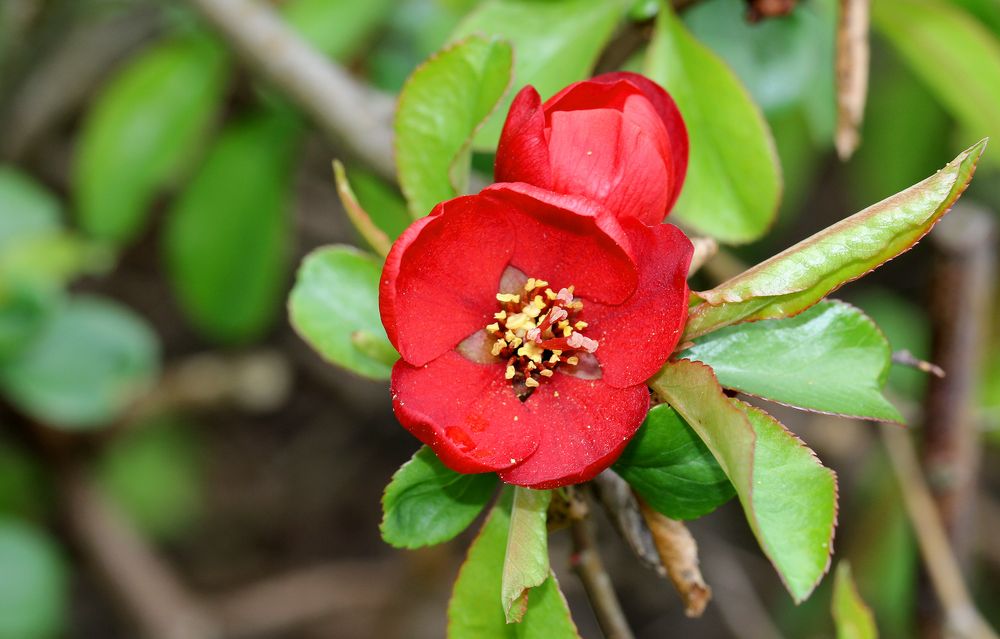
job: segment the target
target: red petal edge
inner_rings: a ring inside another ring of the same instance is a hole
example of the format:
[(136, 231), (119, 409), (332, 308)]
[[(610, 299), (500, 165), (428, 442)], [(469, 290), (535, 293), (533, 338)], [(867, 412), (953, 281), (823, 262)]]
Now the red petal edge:
[(539, 438), (537, 450), (523, 462), (499, 472), (501, 479), (507, 483), (539, 489), (546, 489), (588, 481), (608, 467), (616, 460), (644, 420), (649, 408), (649, 392), (644, 383), (623, 389), (612, 387), (600, 380), (585, 380), (558, 373), (535, 391), (525, 404), (530, 414), (529, 420), (538, 425)]
[(424, 364), (452, 348), (463, 339), (490, 322), (497, 309), (496, 294), (500, 277), (514, 251), (514, 237), (508, 218), (488, 200), (477, 196), (464, 196), (439, 204), (429, 216), (414, 223), (395, 242), (387, 258), (380, 283), (380, 314), (390, 340), (406, 361), (415, 366)]
[(687, 274), (693, 252), (693, 244), (677, 227), (665, 224), (647, 227), (634, 220), (626, 220), (625, 224), (639, 268), (639, 280), (635, 294), (621, 305), (613, 306), (593, 302), (585, 303), (581, 316), (589, 325), (585, 332), (587, 336), (598, 341), (597, 357), (603, 372), (603, 380), (609, 385), (622, 388), (645, 382), (661, 368), (676, 347), (686, 322), (688, 295)]
[(453, 350), (425, 365), (416, 367), (399, 360), (393, 367), (391, 385), (394, 412), (400, 423), (419, 439), (432, 448), (445, 465), (457, 472), (474, 473), (502, 470), (522, 461), (537, 449), (541, 422), (532, 418), (525, 404), (516, 397), (508, 380), (504, 379), (504, 367), (500, 364), (484, 365), (471, 362)]

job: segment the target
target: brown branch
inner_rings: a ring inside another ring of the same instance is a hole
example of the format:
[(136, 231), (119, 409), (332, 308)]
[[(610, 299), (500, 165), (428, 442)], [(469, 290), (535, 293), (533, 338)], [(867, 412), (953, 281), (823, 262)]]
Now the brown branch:
[(900, 487), (906, 509), (916, 536), (923, 560), (936, 594), (944, 609), (945, 625), (955, 636), (967, 639), (998, 639), (997, 635), (985, 622), (976, 608), (963, 580), (959, 564), (952, 552), (946, 531), (939, 516), (933, 497), (921, 471), (917, 455), (908, 432), (892, 425), (882, 424), (880, 428), (881, 437)]
[(899, 365), (906, 366), (937, 377), (942, 378), (946, 377), (946, 371), (941, 367), (933, 363), (917, 358), (908, 349), (903, 349), (892, 353), (892, 363)]
[(573, 543), (573, 554), (571, 558), (571, 565), (583, 584), (601, 628), (607, 639), (635, 639), (623, 612), (612, 583), (599, 554), (587, 520), (575, 520), (570, 527)]
[(136, 626), (141, 636), (151, 639), (210, 639), (222, 636), (211, 615), (186, 589), (163, 559), (158, 556), (101, 490), (80, 469), (70, 469), (60, 481), (67, 520), (76, 542), (88, 561), (103, 578), (115, 600)]
[(604, 471), (592, 480), (591, 485), (612, 524), (642, 564), (664, 578), (668, 575), (662, 563), (651, 532), (646, 524), (635, 496), (629, 484), (611, 469)]
[(643, 500), (637, 496), (639, 506), (652, 534), (661, 559), (674, 586), (684, 603), (686, 617), (700, 617), (712, 597), (712, 590), (705, 582), (699, 567), (698, 550), (697, 543), (683, 522), (671, 519), (654, 510)]
[(288, 96), (313, 119), (334, 143), (341, 145), (385, 179), (395, 180), (395, 173), (392, 131), (393, 99), (355, 80), (346, 70), (332, 62), (302, 39), (268, 6), (259, 0), (189, 0), (257, 73)]
[(269, 636), (299, 626), (339, 616), (355, 616), (365, 612), (377, 613), (387, 602), (402, 577), (398, 561), (344, 561), (315, 566), (267, 579), (218, 598), (213, 606), (227, 637), (256, 637)]
[(0, 140), (0, 156), (8, 160), (20, 159), (39, 138), (74, 112), (121, 58), (158, 31), (162, 22), (160, 13), (146, 8), (98, 22), (78, 26), (62, 39), (57, 49), (37, 66), (29, 77), (14, 90), (9, 91), (10, 99), (4, 103), (4, 135)]
[(859, 131), (863, 117), (868, 87), (869, 63), (869, 28), (870, 0), (840, 0), (840, 14), (837, 31), (836, 71), (837, 99), (837, 123), (835, 137), (835, 145), (840, 158), (845, 161), (853, 154), (860, 141)]

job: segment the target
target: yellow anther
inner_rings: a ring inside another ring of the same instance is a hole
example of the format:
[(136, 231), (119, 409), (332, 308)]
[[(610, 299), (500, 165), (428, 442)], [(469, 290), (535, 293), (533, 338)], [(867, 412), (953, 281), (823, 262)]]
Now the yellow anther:
[(494, 318), (498, 320), (505, 320), (507, 316), (507, 312), (503, 310), (499, 312), (494, 314)]
[(549, 283), (546, 281), (538, 279), (536, 279), (535, 282), (535, 287), (538, 288), (547, 287)]
[(569, 328), (569, 322), (565, 320), (561, 320), (563, 321), (558, 322), (557, 327), (561, 330), (565, 330), (568, 326)]
[(516, 313), (509, 316), (506, 322), (507, 329), (514, 331), (527, 330), (537, 327), (532, 317), (528, 312), (523, 312), (521, 313)]
[(582, 330), (588, 326), (588, 323), (584, 321), (577, 321), (574, 325), (574, 327), (578, 330)]
[(492, 323), (494, 324), (487, 325), (486, 329), (490, 332), (493, 333), (498, 333), (500, 329), (498, 323)]
[(536, 282), (535, 278), (529, 278), (524, 285), (524, 291), (528, 292), (532, 291), (536, 286)]
[(550, 364), (555, 364), (559, 362), (560, 360), (560, 356), (555, 354), (553, 354), (548, 360)]
[(504, 334), (504, 338), (509, 342), (513, 342), (517, 337), (513, 332), (513, 331), (508, 328)]
[(515, 376), (515, 369), (513, 365), (507, 365), (505, 372), (505, 379), (510, 380)]
[(519, 347), (523, 342), (522, 338), (518, 336), (515, 336), (511, 342), (510, 345), (515, 348)]
[(568, 337), (573, 334), (573, 328), (567, 325), (563, 329), (563, 335), (564, 337)]
[(539, 387), (539, 383), (536, 379), (529, 377), (525, 379), (525, 385), (530, 388), (535, 388)]
[(580, 359), (576, 356), (571, 356), (566, 359), (567, 364), (574, 366), (578, 364)]
[(557, 294), (550, 289), (551, 288), (546, 288), (545, 290), (545, 294), (547, 298), (551, 301), (557, 299)]
[(532, 299), (531, 304), (532, 306), (540, 310), (544, 309), (546, 305), (541, 295), (537, 295)]
[(523, 314), (527, 315), (532, 318), (536, 318), (540, 315), (541, 311), (540, 309), (532, 305), (524, 307)]
[(526, 368), (529, 370), (533, 370), (537, 368), (537, 366), (534, 361), (529, 361), (529, 362)]
[(520, 295), (516, 294), (507, 294), (499, 293), (496, 295), (496, 299), (501, 302), (505, 302), (520, 303)]
[(539, 363), (541, 362), (544, 349), (534, 342), (525, 342), (517, 351), (517, 355), (527, 357), (534, 362)]
[(495, 342), (491, 350), (491, 354), (494, 356), (499, 356), (503, 349), (507, 347), (507, 342), (501, 339)]
[(544, 369), (540, 371), (540, 375), (544, 376), (545, 377), (552, 377), (554, 372), (550, 369)]

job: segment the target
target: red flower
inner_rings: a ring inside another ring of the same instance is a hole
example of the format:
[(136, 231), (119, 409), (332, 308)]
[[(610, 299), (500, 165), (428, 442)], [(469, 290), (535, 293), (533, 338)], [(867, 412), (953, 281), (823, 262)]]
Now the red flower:
[(477, 195), (456, 198), (438, 205), (429, 216), (414, 223), (392, 246), (380, 284), (380, 311), (388, 336), (403, 358), (393, 368), (391, 386), (394, 410), (401, 423), (434, 450), (451, 469), (465, 473), (496, 472), (508, 483), (545, 489), (585, 481), (612, 464), (648, 413), (649, 396), (645, 381), (661, 367), (675, 348), (686, 317), (688, 292), (686, 276), (692, 250), (691, 242), (673, 225), (646, 226), (633, 219), (620, 219), (589, 198), (557, 194), (524, 184), (495, 184)]
[(526, 85), (513, 101), (498, 147), (494, 176), (498, 182), (523, 182), (560, 193), (584, 195), (596, 200), (620, 217), (634, 217), (648, 224), (659, 224), (671, 209), (681, 190), (688, 163), (688, 137), (682, 118), (672, 98), (660, 86), (640, 75), (618, 71), (570, 85), (543, 104), (535, 88)]

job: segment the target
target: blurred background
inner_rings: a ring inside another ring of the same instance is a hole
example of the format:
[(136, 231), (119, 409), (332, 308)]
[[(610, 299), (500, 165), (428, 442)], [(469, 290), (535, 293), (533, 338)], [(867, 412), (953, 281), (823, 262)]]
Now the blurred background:
[[(315, 126), (286, 93), (268, 83), (197, 12), (201, 0), (1, 0), (0, 5), (0, 639), (233, 637), (421, 639), (444, 636), (448, 593), (473, 531), (441, 546), (417, 551), (394, 551), (379, 539), (380, 496), (391, 475), (419, 446), (392, 416), (387, 386), (325, 364), (291, 329), (285, 309), (296, 266), (311, 249), (333, 243), (362, 244), (343, 212), (333, 183), (330, 160), (343, 158), (357, 196), (379, 225), (395, 236), (410, 220), (397, 188)], [(682, 17), (694, 34), (730, 64), (768, 117), (784, 171), (784, 196), (778, 221), (764, 240), (719, 253), (696, 277), (694, 288), (711, 286), (816, 231), (928, 176), (977, 139), (1000, 132), (1000, 3), (995, 0), (880, 0), (874, 7), (870, 87), (860, 147), (847, 163), (834, 153), (836, 1), (789, 0), (774, 17), (768, 2), (686, 1)], [(945, 330), (971, 335), (956, 365), (964, 370), (959, 407), (976, 434), (951, 462), (980, 468), (958, 553), (981, 611), (1000, 625), (1000, 354), (997, 347), (992, 222), (1000, 208), (1000, 150), (991, 147), (962, 205), (978, 223), (928, 241), (837, 295), (863, 308), (882, 326), (895, 350), (933, 361)], [(687, 619), (669, 583), (641, 566), (598, 512), (598, 538), (637, 637), (833, 637), (829, 578), (808, 603), (795, 607), (755, 544), (736, 503), (691, 524), (714, 599), (701, 619)], [(838, 474), (841, 505), (835, 558), (847, 557), (885, 638), (916, 637), (929, 601), (911, 528), (875, 425), (770, 406)], [(270, 3), (304, 39), (359, 82), (391, 98), (414, 68), (447, 41), (477, 0), (276, 0)], [(638, 1), (614, 23), (596, 69), (633, 67), (649, 36), (657, 4)], [(584, 638), (601, 636), (578, 581), (568, 569), (569, 540), (557, 532), (552, 539), (552, 560)], [(895, 367), (890, 378), (892, 395), (920, 434), (929, 376), (910, 367)], [(477, 154), (473, 162), (488, 183), (493, 157)], [(582, 26), (550, 36), (584, 40), (595, 36)]]

